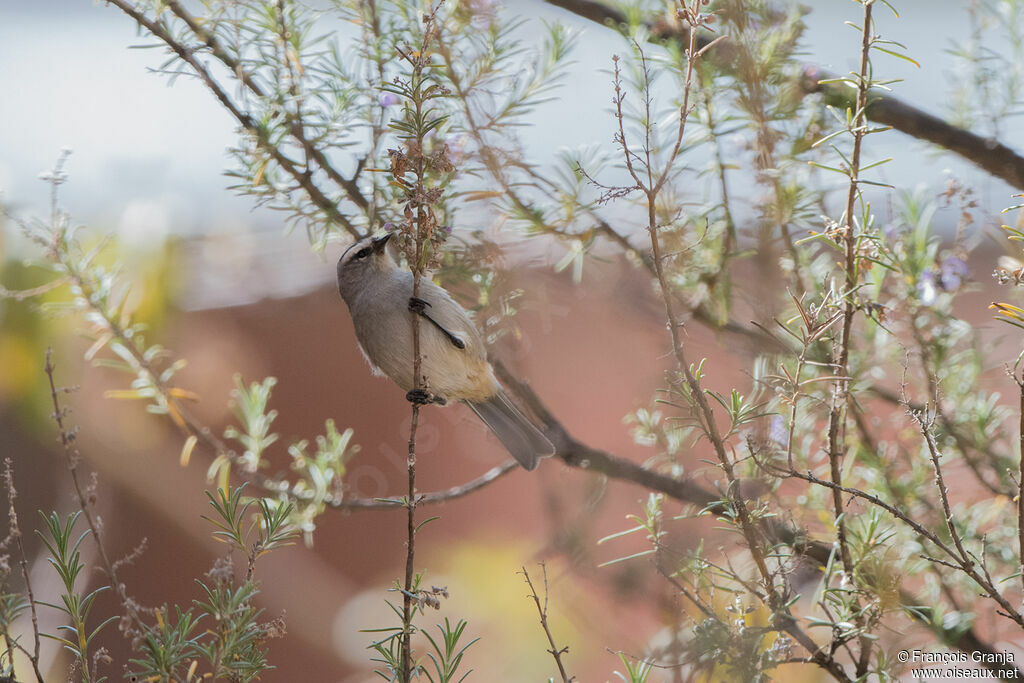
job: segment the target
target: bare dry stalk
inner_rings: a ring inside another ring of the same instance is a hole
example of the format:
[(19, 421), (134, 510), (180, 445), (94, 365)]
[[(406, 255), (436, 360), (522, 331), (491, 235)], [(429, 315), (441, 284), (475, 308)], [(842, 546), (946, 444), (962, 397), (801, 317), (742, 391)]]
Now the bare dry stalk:
[[(403, 625), (400, 679), (405, 683), (412, 681), (415, 667), (411, 647), (412, 621), (418, 600), (413, 592), (415, 587), (415, 536), (417, 530), (415, 516), (418, 500), (415, 490), (416, 464), (416, 440), (421, 404), (419, 400), (410, 399), (412, 411), (407, 460), (408, 486), (406, 502), (407, 524), (406, 559), (403, 598)], [(413, 276), (412, 299), (418, 301), (421, 281), (426, 265), (426, 246), (430, 238), (434, 223), (433, 211), (428, 204), (425, 180), (428, 168), (425, 156), (426, 134), (419, 124), (416, 133), (412, 169), (416, 179), (406, 207), (415, 205), (415, 217), (412, 225), (414, 241), (413, 257), (410, 266)], [(431, 60), (428, 49), (435, 35), (436, 8), (423, 17), (423, 41), (416, 54), (409, 55), (398, 48), (399, 55), (412, 67), (416, 92), (410, 101), (415, 111), (413, 120), (420, 122), (424, 120), (426, 97), (421, 84)], [(420, 329), (420, 316), (410, 308), (413, 349), (413, 392), (418, 394), (428, 389), (427, 381), (422, 374), (422, 363)], [(404, 180), (396, 176), (395, 181), (400, 183)]]
[[(866, 132), (866, 108), (869, 89), (869, 60), (872, 41), (872, 0), (863, 0), (862, 35), (859, 70), (856, 75), (857, 87), (856, 110), (852, 119), (853, 148), (848, 172), (850, 178), (843, 226), (844, 270), (843, 314), (841, 334), (834, 370), (837, 378), (834, 384), (828, 431), (830, 477), (837, 486), (842, 486), (842, 461), (847, 452), (846, 435), (846, 418), (850, 400), (849, 385), (849, 359), (851, 343), (852, 324), (857, 310), (856, 293), (859, 278), (858, 271), (857, 239), (854, 213), (859, 192), (859, 179), (862, 142)], [(834, 516), (839, 553), (844, 572), (849, 577), (854, 576), (854, 565), (847, 537), (842, 491), (838, 487), (832, 489)], [(863, 633), (860, 637), (861, 652), (857, 662), (857, 677), (865, 676), (870, 660), (872, 640)], [(854, 598), (857, 626), (863, 630), (866, 623), (858, 601)]]
[[(330, 221), (341, 226), (351, 235), (357, 238), (364, 236), (337, 207), (336, 203), (314, 182), (308, 168), (304, 169), (286, 156), (275, 143), (268, 139), (263, 128), (241, 107), (215, 79), (209, 68), (200, 60), (192, 48), (181, 43), (158, 21), (151, 19), (128, 0), (108, 0), (112, 4), (161, 41), (194, 71), (219, 102), (257, 142), (261, 149), (286, 171)], [(208, 33), (178, 2), (170, 0), (167, 7), (185, 23), (200, 41), (205, 43), (215, 58), (232, 70), (236, 78), (255, 95), (262, 96), (263, 92), (238, 64), (223, 51), (212, 34)], [(345, 189), (348, 197), (358, 205), (365, 206), (366, 200), (357, 191), (354, 181), (346, 179), (336, 172), (319, 150), (305, 139), (301, 128), (293, 124), (290, 132), (328, 175)]]
[(544, 590), (543, 606), (529, 574), (525, 567), (522, 567), (521, 572), (530, 590), (530, 594), (537, 608), (541, 624), (550, 646), (549, 652), (555, 661), (563, 683), (571, 683), (575, 680), (575, 676), (569, 676), (562, 660), (562, 655), (568, 652), (568, 646), (559, 648), (556, 644), (548, 623), (548, 582), (545, 563), (541, 562), (540, 566), (543, 574)]
[(82, 460), (81, 455), (75, 443), (75, 430), (65, 425), (66, 409), (61, 408), (58, 395), (65, 389), (58, 389), (55, 383), (54, 374), (55, 367), (52, 362), (52, 348), (47, 348), (45, 369), (50, 389), (51, 399), (54, 411), (52, 416), (57, 425), (66, 465), (70, 475), (75, 493), (76, 500), (90, 530), (102, 564), (110, 585), (118, 597), (124, 611), (122, 618), (129, 622), (120, 624), (120, 631), (127, 636), (134, 638), (146, 628), (139, 616), (136, 602), (129, 597), (125, 586), (117, 577), (117, 563), (112, 561), (105, 547), (102, 523), (94, 513), (90, 493), (80, 480), (78, 470), (78, 463)]
[[(682, 4), (682, 14), (690, 26), (686, 72), (679, 115), (680, 119), (675, 144), (665, 163), (663, 171), (655, 178), (650, 152), (650, 127), (645, 125), (644, 157), (630, 149), (625, 132), (622, 106), (625, 96), (620, 83), (618, 61), (615, 65), (615, 102), (618, 127), (617, 141), (622, 149), (627, 169), (640, 191), (645, 195), (648, 212), (647, 230), (650, 236), (652, 261), (664, 305), (678, 370), (696, 406), (696, 413), (703, 432), (712, 446), (728, 482), (731, 507), (764, 587), (764, 599), (774, 612), (773, 626), (788, 633), (808, 651), (810, 660), (827, 671), (838, 681), (847, 682), (852, 681), (832, 655), (822, 650), (798, 625), (795, 619), (789, 614), (762, 547), (762, 533), (752, 518), (740, 491), (739, 481), (714, 417), (713, 411), (701, 385), (687, 361), (680, 333), (681, 322), (675, 309), (674, 298), (663, 267), (664, 255), (661, 248), (655, 202), (678, 156), (685, 130), (686, 120), (691, 110), (690, 99), (696, 60), (716, 42), (709, 43), (698, 51), (696, 27), (701, 25), (701, 2), (695, 1), (690, 5)], [(645, 108), (650, 111), (650, 91), (646, 60), (638, 44), (643, 67)], [(647, 170), (642, 176), (634, 162), (642, 162)]]
[[(779, 475), (799, 479), (824, 488), (836, 489), (845, 494), (865, 501), (885, 511), (938, 548), (950, 561), (925, 555), (923, 558), (963, 572), (1003, 609), (997, 612), (1024, 628), (1024, 616), (1006, 600), (996, 588), (994, 582), (982, 572), (977, 571), (979, 564), (968, 552), (961, 553), (956, 546), (957, 542), (952, 546), (901, 509), (874, 494), (855, 488), (837, 484), (829, 480), (820, 478), (808, 472), (776, 470)], [(934, 465), (941, 457), (936, 447), (927, 422), (916, 413), (911, 414), (918, 423)], [(911, 599), (909, 604), (917, 604)]]
[[(33, 637), (33, 648), (31, 652), (18, 644), (18, 649), (25, 653), (31, 663), (38, 683), (44, 683), (44, 679), (40, 669), (40, 637), (36, 605), (37, 605), (30, 578), (23, 540), (15, 505), (17, 494), (14, 484), (12, 464), (10, 458), (6, 458), (4, 474), (9, 503), (8, 514), (8, 522), (10, 526), (8, 537), (14, 540), (18, 548), (18, 561), (22, 576), (25, 584), (31, 618)], [(8, 653), (11, 658), (12, 676), (13, 680), (13, 651), (8, 643)]]
[(1019, 408), (1020, 414), (1019, 421), (1019, 442), (1020, 456), (1018, 474), (1017, 509), (1018, 547), (1019, 555), (1018, 560), (1020, 564), (1022, 584), (1024, 581), (1024, 374), (1019, 380), (1015, 374), (1014, 378), (1018, 385), (1020, 394)]
[[(625, 133), (622, 106), (625, 97), (618, 79), (618, 66), (616, 62), (616, 115), (619, 127), (618, 139), (623, 151), (627, 168), (634, 181), (645, 195), (648, 211), (648, 229), (655, 273), (662, 296), (678, 370), (682, 375), (698, 408), (698, 417), (729, 482), (730, 495), (734, 500), (734, 507), (749, 549), (764, 583), (770, 602), (775, 603), (776, 596), (773, 576), (760, 549), (761, 540), (751, 521), (745, 502), (740, 497), (738, 482), (711, 407), (704, 392), (687, 361), (680, 333), (681, 323), (674, 306), (674, 298), (663, 267), (664, 255), (661, 248), (656, 210), (657, 197), (679, 153), (689, 112), (695, 62), (697, 57), (697, 30), (691, 30), (687, 58), (687, 67), (675, 145), (665, 164), (665, 168), (655, 180), (650, 154), (649, 125), (645, 127), (645, 141), (644, 148), (646, 177), (642, 179), (634, 165), (635, 153), (630, 150)], [(645, 58), (641, 50), (641, 58), (644, 62), (646, 121), (650, 121), (650, 91)], [(691, 7), (684, 7), (692, 26), (697, 26), (701, 3), (695, 1)]]
[[(414, 570), (415, 548), (415, 514), (417, 503), (415, 488), (416, 466), (416, 436), (419, 420), (420, 404), (413, 401), (407, 460), (408, 486), (406, 502), (407, 524), (406, 558), (403, 599), (403, 621), (405, 625), (402, 638), (402, 663), (401, 680), (406, 683), (412, 680), (411, 641), (411, 631), (410, 627), (414, 606), (413, 586), (415, 575)], [(413, 297), (418, 298), (420, 281), (422, 274), (421, 258), (424, 233), (422, 229), (425, 219), (423, 207), (419, 206), (417, 210), (416, 226), (417, 226), (415, 251), (416, 259), (413, 268)], [(422, 381), (419, 316), (413, 312), (409, 312), (412, 317), (413, 345), (413, 371), (414, 391), (423, 389)], [(421, 195), (423, 190), (422, 175), (419, 175), (417, 185)], [(419, 113), (419, 103), (417, 103), (417, 113)]]

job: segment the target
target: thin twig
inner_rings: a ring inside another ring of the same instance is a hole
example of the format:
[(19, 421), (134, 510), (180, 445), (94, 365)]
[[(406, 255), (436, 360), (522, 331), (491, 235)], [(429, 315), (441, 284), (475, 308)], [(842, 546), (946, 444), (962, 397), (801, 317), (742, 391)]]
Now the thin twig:
[(1018, 539), (1018, 560), (1022, 583), (1024, 583), (1024, 374), (1019, 379), (1015, 373), (1014, 378), (1018, 385), (1020, 394), (1019, 403), (1019, 440), (1020, 456), (1018, 474), (1017, 513)]
[(965, 566), (971, 566), (975, 565), (975, 559), (963, 548), (961, 536), (955, 525), (948, 495), (948, 489), (945, 483), (940, 458), (940, 454), (935, 444), (931, 429), (931, 418), (920, 412), (912, 412), (912, 417), (918, 423), (921, 434), (925, 440), (933, 467), (936, 488), (938, 492), (942, 508), (945, 525), (956, 550), (957, 559)]
[(79, 479), (78, 465), (82, 458), (80, 452), (75, 444), (76, 432), (65, 425), (66, 409), (61, 408), (58, 396), (62, 389), (57, 388), (54, 377), (55, 367), (52, 362), (52, 348), (48, 348), (46, 353), (45, 372), (49, 383), (51, 399), (54, 411), (52, 416), (57, 426), (65, 459), (65, 463), (70, 475), (78, 504), (85, 518), (110, 585), (121, 603), (127, 623), (121, 623), (120, 628), (122, 633), (133, 638), (146, 629), (138, 614), (135, 601), (129, 597), (125, 586), (118, 578), (116, 565), (110, 558), (105, 547), (101, 521), (94, 514), (89, 494)]
[[(995, 177), (1000, 178), (1016, 188), (1024, 189), (1024, 157), (1005, 145), (951, 124), (895, 97), (889, 92), (873, 92), (866, 111), (868, 119), (889, 126), (907, 135), (934, 143), (970, 161)], [(547, 4), (562, 8), (585, 19), (627, 35), (631, 33), (633, 24), (623, 12), (609, 4), (592, 0), (546, 0)], [(822, 93), (827, 101), (841, 110), (850, 107), (851, 97), (849, 89), (838, 76), (814, 65), (806, 65), (799, 83), (801, 95)], [(659, 21), (646, 23), (652, 40), (672, 40), (682, 47), (689, 44), (691, 30), (681, 22)], [(725, 42), (708, 54), (716, 64), (727, 71), (733, 68), (734, 62), (731, 58), (732, 46)], [(698, 44), (705, 48), (711, 40), (705, 36), (698, 36)]]
[[(444, 61), (448, 77), (457, 100), (462, 104), (462, 111), (468, 130), (480, 150), (480, 159), (492, 178), (516, 209), (526, 215), (537, 216), (538, 212), (518, 190), (519, 185), (507, 177), (507, 168), (516, 168), (528, 175), (535, 185), (549, 192), (559, 193), (559, 188), (552, 180), (527, 163), (491, 145), (484, 136), (484, 128), (470, 104), (470, 88), (463, 83), (462, 76), (456, 67), (456, 60), (443, 34), (438, 32), (438, 51)], [(694, 319), (712, 329), (742, 336), (760, 347), (766, 344), (775, 349), (777, 341), (755, 329), (730, 320), (723, 323), (707, 310), (706, 302), (697, 303), (696, 307), (678, 292), (672, 292), (677, 305), (689, 309)], [(624, 253), (640, 262), (654, 276), (654, 263), (649, 253), (632, 245), (628, 239), (597, 214), (592, 207), (584, 207), (584, 212), (594, 223), (593, 229), (621, 248)], [(640, 190), (640, 186), (635, 184), (627, 187), (605, 187), (590, 177), (585, 169), (579, 168), (589, 182), (603, 189), (607, 197), (611, 198)], [(580, 235), (570, 234), (546, 223), (543, 228), (550, 234), (577, 239)], [(727, 219), (731, 226), (731, 215)]]
[[(417, 497), (417, 506), (441, 503), (460, 498), (475, 492), (494, 482), (505, 475), (517, 469), (518, 463), (512, 459), (500, 465), (492, 468), (482, 475), (463, 484), (446, 489), (427, 493), (420, 493)], [(393, 498), (346, 498), (338, 499), (330, 498), (327, 503), (329, 507), (340, 510), (378, 510), (393, 509), (402, 502)]]
[[(849, 182), (842, 239), (844, 251), (844, 272), (843, 323), (834, 370), (837, 377), (834, 383), (828, 430), (828, 453), (831, 479), (838, 486), (842, 486), (842, 463), (847, 452), (846, 435), (847, 413), (850, 401), (849, 359), (853, 321), (858, 308), (855, 298), (858, 281), (858, 237), (855, 233), (854, 211), (860, 194), (859, 186), (860, 162), (863, 138), (866, 133), (865, 112), (870, 81), (870, 52), (873, 41), (872, 0), (863, 0), (862, 32), (859, 70), (856, 75), (857, 89), (856, 105), (849, 130), (853, 138), (853, 148), (848, 172)], [(854, 577), (854, 563), (848, 542), (843, 497), (840, 488), (833, 488), (831, 492), (837, 543), (844, 574), (849, 577)], [(856, 665), (857, 678), (866, 675), (873, 643), (866, 633), (860, 635), (861, 652)], [(855, 593), (852, 598), (857, 627), (863, 631), (866, 621)]]
[[(951, 547), (936, 534), (925, 527), (908, 514), (878, 496), (859, 489), (837, 484), (829, 480), (817, 477), (810, 472), (790, 471), (774, 468), (778, 476), (794, 478), (827, 488), (837, 489), (846, 494), (865, 501), (884, 510), (934, 545), (955, 562), (954, 566), (964, 573), (974, 582), (1006, 612), (999, 612), (1024, 628), (1024, 616), (1013, 607), (984, 575), (977, 570), (977, 564), (970, 555), (962, 555), (955, 547)], [(930, 452), (935, 449), (933, 440), (925, 439)], [(934, 451), (934, 457), (938, 457), (938, 452)], [(977, 639), (976, 635), (972, 634), (972, 639)], [(915, 601), (907, 604), (920, 604)], [(957, 647), (962, 649), (958, 643)]]
[(57, 278), (53, 280), (37, 287), (19, 290), (10, 290), (0, 285), (0, 298), (7, 298), (20, 301), (40, 296), (66, 283), (66, 278)]
[[(162, 41), (184, 62), (189, 65), (218, 101), (254, 138), (260, 147), (282, 167), (308, 195), (313, 203), (323, 212), (327, 219), (341, 226), (357, 239), (363, 235), (337, 207), (337, 203), (332, 200), (313, 182), (312, 177), (284, 154), (276, 144), (269, 139), (265, 128), (260, 125), (231, 98), (226, 91), (214, 78), (211, 72), (196, 56), (194, 51), (176, 40), (172, 34), (159, 22), (148, 17), (128, 0), (107, 0), (113, 5), (129, 16), (140, 26)], [(184, 9), (178, 6), (181, 13), (178, 17), (188, 16)], [(247, 83), (243, 75), (238, 75), (242, 82)], [(237, 74), (244, 74), (243, 70), (237, 70)]]
[(541, 562), (540, 566), (542, 570), (544, 583), (544, 600), (543, 605), (524, 565), (521, 572), (530, 590), (530, 597), (534, 600), (540, 618), (540, 622), (545, 633), (550, 647), (547, 651), (551, 654), (555, 661), (562, 679), (563, 683), (570, 683), (575, 680), (575, 676), (569, 676), (562, 660), (562, 655), (568, 652), (568, 646), (560, 648), (556, 645), (553, 635), (548, 624), (548, 583), (545, 563)]
[[(1016, 484), (1001, 486), (993, 483), (986, 478), (980, 466), (991, 460), (990, 468), (998, 476), (1001, 463), (1006, 463), (1007, 470), (1010, 459), (1004, 454), (997, 451), (993, 446), (993, 440), (982, 444), (962, 429), (943, 407), (942, 403), (938, 401), (933, 407), (939, 425), (953, 440), (959, 452), (979, 483), (994, 494), (1013, 498), (1016, 494)], [(928, 346), (920, 336), (920, 331), (916, 323), (917, 313), (913, 308), (907, 317), (911, 320), (911, 328), (921, 354), (922, 365), (929, 382), (929, 395), (936, 396), (938, 392), (938, 385), (934, 381), (934, 363), (929, 360)], [(923, 410), (925, 406), (904, 400), (899, 394), (884, 387), (875, 385), (867, 387), (865, 391), (893, 405), (904, 405), (911, 410)], [(976, 452), (977, 456), (970, 455), (972, 450)]]
[[(642, 186), (647, 197), (648, 225), (653, 263), (664, 305), (678, 371), (682, 376), (696, 405), (701, 427), (715, 451), (719, 463), (726, 475), (734, 508), (749, 549), (764, 583), (770, 602), (774, 603), (776, 599), (774, 579), (760, 550), (761, 541), (751, 522), (745, 502), (741, 499), (737, 478), (710, 405), (704, 391), (687, 362), (680, 333), (681, 322), (676, 312), (670, 286), (664, 268), (656, 210), (657, 195), (678, 153), (678, 146), (666, 161), (666, 170), (661, 173), (656, 184), (645, 185), (634, 169), (625, 136), (623, 121), (622, 103), (624, 96), (616, 79), (616, 114), (619, 126), (619, 142), (624, 152), (627, 168), (635, 181)], [(689, 103), (695, 65), (696, 31), (691, 31), (688, 49), (687, 67), (683, 92), (683, 99), (679, 112), (680, 121), (677, 139), (682, 139), (690, 107)], [(698, 26), (699, 2), (692, 8), (684, 7), (691, 25)]]
[[(621, 147), (628, 172), (645, 195), (648, 212), (647, 230), (650, 237), (652, 262), (664, 305), (678, 372), (692, 397), (701, 428), (714, 450), (728, 481), (729, 506), (736, 519), (764, 587), (765, 600), (774, 613), (773, 624), (781, 630), (792, 631), (793, 638), (807, 649), (811, 658), (839, 681), (851, 681), (840, 665), (830, 656), (819, 649), (812, 639), (795, 626), (795, 619), (788, 613), (783, 596), (776, 588), (774, 575), (768, 567), (762, 544), (761, 532), (751, 518), (723, 438), (717, 426), (713, 412), (703, 389), (687, 361), (680, 333), (680, 320), (675, 310), (674, 299), (664, 268), (656, 211), (656, 202), (659, 191), (678, 155), (679, 146), (674, 149), (657, 181), (653, 181), (649, 161), (647, 171), (647, 182), (638, 174), (625, 132), (622, 106), (625, 96), (620, 84), (618, 60), (615, 64), (615, 105), (618, 130), (616, 141)], [(682, 140), (690, 107), (689, 102), (697, 53), (696, 30), (690, 30), (686, 71), (677, 140)], [(696, 1), (692, 7), (682, 5), (687, 21), (692, 27), (701, 25), (700, 3)], [(649, 84), (645, 79), (645, 87), (649, 89)]]
[[(401, 670), (399, 674), (403, 683), (409, 683), (414, 673), (411, 642), (412, 623), (416, 602), (414, 594), (415, 571), (414, 567), (416, 526), (415, 517), (417, 498), (415, 491), (416, 461), (416, 440), (421, 404), (419, 400), (411, 400), (411, 422), (407, 457), (408, 489), (406, 501), (407, 515), (407, 546), (403, 598), (403, 622)], [(415, 183), (408, 193), (406, 208), (415, 207), (415, 217), (410, 227), (413, 231), (414, 248), (410, 265), (413, 277), (412, 300), (418, 300), (426, 262), (425, 254), (426, 244), (430, 240), (434, 219), (432, 208), (428, 205), (425, 179), (428, 169), (425, 154), (426, 134), (421, 125), (416, 125), (415, 154), (411, 154), (414, 168), (409, 169), (415, 176)], [(413, 68), (410, 84), (414, 122), (424, 122), (424, 107), (428, 89), (423, 88), (426, 67), (430, 65), (428, 47), (435, 33), (436, 6), (431, 13), (424, 15), (422, 44), (417, 54), (409, 55), (397, 47), (398, 54)], [(422, 373), (422, 363), (420, 329), (420, 316), (410, 308), (413, 354), (413, 393), (420, 394), (428, 388)], [(403, 181), (399, 173), (393, 173), (395, 181)]]
[[(15, 505), (17, 494), (14, 483), (12, 463), (10, 458), (5, 458), (5, 464), (4, 475), (9, 504), (8, 513), (8, 522), (10, 526), (8, 537), (14, 539), (18, 548), (18, 561), (25, 584), (31, 619), (33, 636), (33, 650), (29, 653), (25, 648), (21, 648), (29, 658), (38, 683), (44, 683), (44, 679), (40, 669), (40, 635), (36, 605), (37, 605), (30, 578), (24, 546)], [(8, 649), (11, 658), (12, 674), (13, 678), (13, 652)]]

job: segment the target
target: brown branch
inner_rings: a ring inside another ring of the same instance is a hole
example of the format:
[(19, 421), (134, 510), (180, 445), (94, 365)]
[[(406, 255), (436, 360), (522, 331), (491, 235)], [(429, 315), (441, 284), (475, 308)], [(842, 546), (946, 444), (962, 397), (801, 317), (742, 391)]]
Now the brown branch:
[[(679, 480), (662, 474), (625, 459), (588, 446), (575, 439), (550, 411), (532, 388), (511, 374), (499, 360), (493, 364), (503, 385), (519, 399), (538, 419), (543, 426), (545, 434), (556, 447), (556, 457), (568, 466), (593, 472), (618, 481), (632, 483), (651, 491), (660, 492), (681, 503), (697, 505), (709, 514), (720, 516), (730, 513), (730, 507), (721, 494), (710, 491), (692, 482)], [(773, 544), (791, 547), (795, 556), (806, 558), (811, 566), (819, 570), (828, 563), (832, 552), (832, 546), (809, 537), (805, 531), (777, 517), (759, 519), (763, 535)], [(966, 653), (978, 652), (993, 653), (999, 652), (992, 645), (982, 640), (973, 629), (962, 632), (944, 629), (921, 610), (910, 611), (912, 617), (940, 637), (945, 644)], [(895, 517), (908, 522), (914, 530), (929, 540), (936, 538), (911, 519), (877, 497), (872, 498)], [(904, 592), (901, 599), (903, 605), (920, 605), (924, 603), (917, 597)], [(830, 486), (833, 482), (787, 473), (810, 482)], [(999, 665), (985, 664), (989, 669), (998, 673)], [(1016, 677), (1024, 678), (1024, 669)]]
[[(7, 539), (13, 539), (17, 545), (19, 557), (18, 561), (25, 584), (31, 618), (33, 637), (33, 651), (28, 651), (25, 647), (18, 646), (30, 660), (38, 683), (44, 683), (44, 679), (39, 667), (40, 661), (40, 637), (36, 602), (30, 578), (22, 535), (19, 524), (15, 504), (17, 493), (14, 484), (12, 464), (10, 458), (5, 458), (4, 478), (8, 496), (8, 522), (10, 526)], [(13, 661), (14, 653), (8, 645), (8, 652), (13, 676)]]
[(562, 679), (563, 683), (571, 683), (575, 680), (575, 676), (570, 677), (567, 673), (561, 656), (569, 651), (567, 646), (559, 648), (556, 644), (548, 624), (547, 610), (548, 600), (548, 584), (545, 564), (541, 561), (540, 565), (543, 573), (545, 597), (543, 607), (537, 592), (525, 567), (522, 567), (521, 572), (530, 590), (530, 596), (534, 601), (538, 611), (542, 627), (546, 635), (550, 648), (546, 651), (551, 654), (555, 661)]
[(577, 440), (550, 411), (533, 389), (510, 372), (499, 359), (492, 363), (502, 385), (511, 392), (536, 416), (556, 450), (556, 457), (568, 466), (593, 472), (617, 480), (629, 482), (651, 490), (663, 493), (676, 500), (704, 507), (711, 506), (721, 501), (721, 497), (691, 482), (670, 477), (628, 460), (591, 447)]
[[(178, 42), (161, 23), (148, 17), (128, 0), (109, 0), (109, 2), (133, 19), (137, 24), (165, 43), (182, 61), (188, 64), (220, 103), (255, 139), (258, 145), (284, 169), (307, 194), (315, 205), (324, 212), (326, 218), (340, 225), (356, 238), (363, 237), (362, 233), (339, 211), (335, 202), (328, 198), (307, 172), (299, 169), (296, 163), (285, 155), (268, 137), (267, 131), (237, 105), (214, 78), (209, 69), (196, 58), (194, 51)], [(241, 80), (245, 83), (244, 76), (237, 75)]]
[[(980, 136), (958, 127), (886, 93), (873, 91), (866, 110), (867, 119), (889, 126), (909, 136), (936, 144), (973, 163), (992, 175), (1019, 189), (1024, 189), (1024, 156), (993, 139)], [(799, 87), (804, 94), (822, 93), (828, 103), (841, 109), (854, 107), (849, 88), (839, 82), (821, 83), (838, 77), (816, 66), (806, 65)], [(548, 4), (564, 9), (576, 15), (623, 33), (628, 25), (626, 14), (595, 0), (546, 0)], [(653, 38), (673, 41), (684, 46), (689, 42), (688, 31), (683, 27), (668, 21), (646, 22)], [(716, 63), (723, 68), (729, 67), (729, 45), (721, 45), (712, 52)], [(704, 46), (711, 41), (705, 36), (698, 36), (698, 45)]]
[[(517, 468), (518, 464), (513, 460), (509, 460), (501, 465), (490, 469), (484, 474), (463, 484), (455, 486), (443, 490), (417, 495), (417, 505), (437, 504), (464, 497), (485, 487)], [(399, 500), (384, 498), (349, 498), (335, 499), (327, 500), (327, 505), (334, 509), (351, 511), (360, 510), (375, 510), (392, 509), (401, 504)]]
[[(940, 146), (964, 158), (995, 177), (1003, 180), (1017, 189), (1024, 189), (1024, 157), (1013, 150), (994, 139), (981, 136), (959, 127), (885, 93), (874, 91), (866, 109), (867, 117), (873, 121), (889, 126), (905, 134)], [(828, 72), (809, 66), (804, 69), (801, 87), (805, 93), (823, 93), (826, 102), (840, 108), (849, 107), (849, 93), (842, 83), (821, 83), (836, 77)]]
[(1018, 473), (1017, 510), (1018, 542), (1018, 561), (1022, 582), (1024, 582), (1024, 375), (1019, 379), (1014, 372), (1014, 380), (1018, 385), (1020, 394), (1019, 405), (1019, 435), (1020, 457)]
[[(203, 27), (177, 0), (168, 0), (167, 7), (186, 24), (193, 33), (210, 49), (212, 54), (240, 80), (256, 97), (265, 97), (265, 92), (243, 68), (239, 61), (229, 55), (212, 32)], [(306, 152), (327, 175), (330, 179), (343, 188), (349, 199), (361, 209), (366, 210), (369, 204), (354, 179), (348, 179), (343, 176), (331, 165), (322, 151), (307, 139), (301, 119), (301, 110), (290, 118), (290, 131)], [(281, 1), (278, 5), (280, 16), (280, 29), (285, 32), (284, 5)], [(285, 53), (281, 58), (288, 66), (289, 71), (293, 71)], [(363, 236), (360, 232), (350, 233), (358, 239)], [(281, 37), (284, 41), (286, 33)]]
[[(412, 631), (412, 621), (417, 600), (413, 592), (415, 579), (415, 538), (416, 534), (415, 513), (418, 501), (415, 492), (416, 470), (416, 437), (418, 425), (420, 404), (413, 402), (411, 424), (408, 445), (407, 468), (407, 496), (405, 501), (407, 524), (406, 554), (403, 597), (403, 621), (400, 680), (403, 683), (411, 683), (414, 666), (411, 641)], [(414, 328), (415, 365), (419, 365), (420, 358), (418, 344), (417, 322), (413, 321)], [(414, 386), (419, 387), (419, 368), (414, 376)]]
[[(846, 430), (850, 396), (849, 358), (851, 345), (852, 326), (858, 307), (855, 297), (859, 278), (858, 250), (859, 242), (854, 215), (857, 200), (860, 195), (860, 163), (863, 139), (866, 134), (865, 110), (870, 86), (870, 51), (875, 39), (872, 18), (872, 3), (864, 0), (861, 33), (860, 66), (855, 75), (857, 96), (854, 109), (848, 109), (847, 126), (854, 142), (848, 172), (849, 180), (842, 238), (844, 258), (845, 289), (842, 308), (842, 325), (837, 357), (833, 368), (837, 376), (833, 386), (828, 432), (828, 454), (831, 479), (837, 485), (842, 485), (842, 464), (847, 454)], [(837, 543), (843, 571), (847, 577), (854, 577), (854, 565), (847, 536), (845, 507), (841, 490), (837, 487), (831, 490)], [(856, 675), (859, 679), (867, 674), (873, 642), (864, 631), (865, 619), (858, 596), (853, 595), (851, 599), (857, 627), (862, 631), (859, 639), (860, 655), (856, 662)]]
[(102, 564), (110, 585), (121, 603), (124, 613), (123, 617), (128, 623), (119, 625), (121, 632), (127, 636), (133, 638), (140, 636), (145, 629), (145, 625), (139, 616), (136, 602), (128, 596), (126, 586), (118, 579), (116, 563), (111, 560), (106, 549), (100, 520), (93, 514), (92, 506), (87, 489), (83, 487), (78, 475), (78, 465), (81, 460), (81, 455), (75, 443), (75, 431), (65, 426), (66, 409), (61, 408), (58, 395), (64, 389), (58, 389), (55, 383), (54, 374), (55, 367), (52, 362), (52, 348), (48, 348), (46, 353), (45, 372), (49, 383), (51, 400), (54, 410), (52, 417), (56, 423), (65, 459), (65, 465), (70, 474), (77, 502), (85, 518), (92, 535)]

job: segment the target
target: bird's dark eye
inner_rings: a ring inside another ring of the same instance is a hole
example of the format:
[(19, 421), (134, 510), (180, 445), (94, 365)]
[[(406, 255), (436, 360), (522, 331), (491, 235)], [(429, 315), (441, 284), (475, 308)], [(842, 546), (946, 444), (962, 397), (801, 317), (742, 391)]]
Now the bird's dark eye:
[(362, 259), (367, 257), (371, 253), (371, 249), (368, 247), (364, 247), (358, 251), (355, 255), (355, 259)]

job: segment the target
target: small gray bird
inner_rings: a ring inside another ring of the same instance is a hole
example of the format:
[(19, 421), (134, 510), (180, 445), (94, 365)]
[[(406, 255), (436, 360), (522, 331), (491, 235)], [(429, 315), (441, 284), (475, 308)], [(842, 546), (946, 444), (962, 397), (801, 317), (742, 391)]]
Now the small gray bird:
[[(387, 375), (406, 391), (409, 401), (444, 404), (454, 400), (462, 401), (480, 418), (525, 469), (535, 470), (540, 458), (554, 454), (554, 446), (512, 403), (496, 378), (487, 358), (482, 338), (464, 309), (444, 290), (426, 278), (420, 281), (419, 298), (413, 298), (413, 274), (399, 267), (385, 248), (390, 237), (389, 233), (377, 238), (368, 237), (354, 243), (342, 254), (337, 266), (338, 289), (350, 310), (360, 349), (375, 374)], [(420, 330), (421, 369), (430, 391), (414, 391), (413, 371), (412, 314), (421, 315)]]

